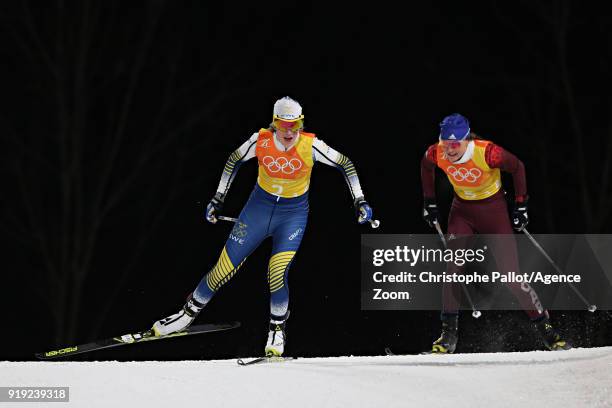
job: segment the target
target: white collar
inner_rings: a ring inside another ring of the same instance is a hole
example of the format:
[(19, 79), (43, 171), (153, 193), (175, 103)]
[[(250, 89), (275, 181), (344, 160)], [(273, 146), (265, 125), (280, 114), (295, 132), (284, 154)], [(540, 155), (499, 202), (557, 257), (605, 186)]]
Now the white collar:
[(467, 148), (462, 157), (457, 161), (453, 163), (459, 164), (461, 164), (465, 163), (470, 160), (473, 156), (475, 145), (473, 140), (468, 143), (468, 144)]
[(275, 130), (274, 133), (274, 137), (273, 139), (277, 150), (286, 152), (296, 145), (302, 133), (298, 134), (298, 135), (293, 143), (293, 144), (288, 147), (286, 147), (278, 140), (277, 135)]

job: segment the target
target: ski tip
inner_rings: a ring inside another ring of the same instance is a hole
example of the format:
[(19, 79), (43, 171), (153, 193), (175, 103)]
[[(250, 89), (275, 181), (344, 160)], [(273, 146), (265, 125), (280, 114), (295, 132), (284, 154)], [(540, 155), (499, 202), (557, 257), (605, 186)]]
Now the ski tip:
[[(392, 351), (389, 347), (385, 347), (385, 354), (388, 356), (398, 356), (415, 355), (413, 354), (397, 354)], [(435, 352), (431, 350), (427, 350), (419, 353), (416, 355), (431, 355), (433, 354), (438, 355), (451, 354), (449, 353), (445, 353)]]
[(242, 360), (244, 359), (239, 359), (237, 360), (237, 364), (241, 366), (246, 366), (255, 364), (260, 363), (266, 361), (267, 357), (259, 357), (257, 358), (250, 359)]
[(249, 359), (240, 359), (242, 358), (237, 359), (237, 364), (241, 366), (247, 366), (262, 363), (272, 363), (279, 362), (292, 361), (297, 359), (297, 357), (273, 356), (263, 356), (265, 357), (260, 357)]
[(35, 357), (40, 360), (50, 360), (71, 355), (74, 354), (78, 354), (78, 347), (68, 347), (63, 349), (35, 353)]
[(454, 353), (450, 353), (438, 352), (431, 350), (427, 350), (429, 351), (424, 351), (419, 354), (422, 355), (445, 355), (456, 354)]

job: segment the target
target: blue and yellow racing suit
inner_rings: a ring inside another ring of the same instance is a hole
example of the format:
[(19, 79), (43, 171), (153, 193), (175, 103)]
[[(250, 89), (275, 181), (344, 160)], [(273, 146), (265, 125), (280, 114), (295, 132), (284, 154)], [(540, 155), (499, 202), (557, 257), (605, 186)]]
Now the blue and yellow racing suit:
[(217, 263), (202, 279), (193, 294), (197, 301), (206, 304), (220, 287), (232, 278), (248, 256), (254, 251), (265, 238), (272, 237), (273, 247), (267, 274), (271, 297), (270, 311), (272, 320), (285, 320), (288, 315), (289, 296), (287, 278), (289, 268), (299, 247), (306, 228), (308, 213), (308, 194), (311, 172), (315, 162), (321, 162), (339, 169), (343, 174), (351, 192), (353, 200), (364, 198), (355, 168), (349, 159), (327, 145), (311, 133), (301, 132), (293, 146), (286, 148), (278, 141), (272, 129), (261, 129), (231, 154), (227, 161), (216, 193), (224, 199), (241, 164), (256, 156), (259, 167), (257, 183), (228, 238)]

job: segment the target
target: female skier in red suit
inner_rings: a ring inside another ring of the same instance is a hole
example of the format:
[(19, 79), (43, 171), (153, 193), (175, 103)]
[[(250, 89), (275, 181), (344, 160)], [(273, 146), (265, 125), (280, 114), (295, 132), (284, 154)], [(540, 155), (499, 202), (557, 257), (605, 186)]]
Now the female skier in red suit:
[[(438, 210), (436, 205), (434, 180), (436, 167), (440, 168), (447, 176), (454, 189), (454, 197), (448, 219), (448, 238), (478, 234), (512, 234), (513, 230), (520, 231), (528, 224), (527, 205), (528, 199), (524, 165), (516, 156), (492, 142), (478, 138), (471, 130), (467, 119), (458, 113), (446, 117), (441, 123), (439, 141), (428, 148), (421, 162), (421, 175), (424, 198), (423, 217), (431, 227), (438, 222)], [(506, 284), (531, 320), (535, 323), (546, 347), (552, 350), (567, 349), (571, 346), (562, 339), (549, 322), (548, 312), (543, 308), (535, 291), (527, 284), (514, 283)], [(456, 347), (458, 326), (458, 299), (461, 291), (457, 284), (445, 283), (443, 287), (442, 334), (433, 344), (432, 353), (453, 353)], [(516, 246), (513, 240), (511, 245), (492, 248), (499, 268), (506, 271), (519, 271)], [(512, 174), (515, 193), (515, 204), (510, 221), (501, 181), (500, 170)], [(449, 266), (451, 272), (460, 272), (452, 262)], [(449, 246), (457, 245), (451, 238)]]

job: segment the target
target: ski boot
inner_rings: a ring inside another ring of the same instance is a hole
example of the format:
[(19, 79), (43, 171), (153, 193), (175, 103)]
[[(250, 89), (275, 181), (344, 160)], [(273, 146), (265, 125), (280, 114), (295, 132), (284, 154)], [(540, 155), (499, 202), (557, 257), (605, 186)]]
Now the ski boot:
[(433, 343), (431, 353), (434, 354), (452, 354), (456, 348), (458, 337), (458, 314), (441, 314), (442, 328), (442, 332), (440, 337)]
[(193, 295), (190, 295), (187, 302), (179, 312), (168, 317), (157, 321), (154, 323), (152, 329), (155, 336), (165, 335), (183, 330), (189, 326), (195, 319), (204, 306), (204, 305), (193, 298)]
[(569, 343), (562, 339), (560, 335), (555, 330), (550, 322), (548, 315), (546, 315), (538, 320), (534, 321), (534, 323), (545, 346), (547, 348), (552, 351), (564, 350), (568, 350), (572, 348), (572, 347)]
[(285, 333), (286, 320), (282, 321), (274, 320), (270, 320), (269, 331), (267, 343), (265, 347), (265, 355), (269, 357), (279, 357), (283, 355), (286, 338), (286, 331)]

